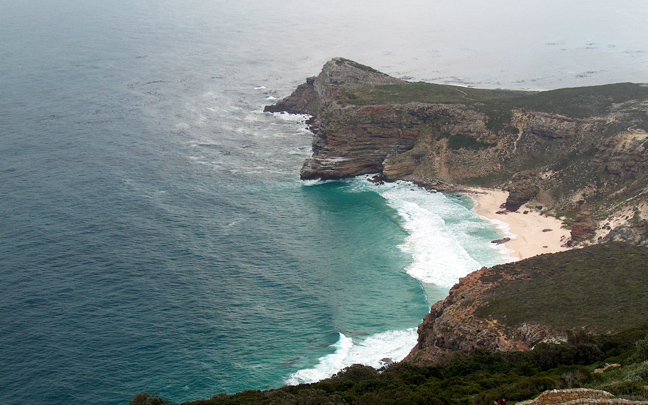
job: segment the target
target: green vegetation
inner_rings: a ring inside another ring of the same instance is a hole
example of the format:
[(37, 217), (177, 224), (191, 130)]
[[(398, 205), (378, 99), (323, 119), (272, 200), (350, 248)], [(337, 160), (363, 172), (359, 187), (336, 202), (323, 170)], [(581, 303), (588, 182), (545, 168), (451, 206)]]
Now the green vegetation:
[(350, 104), (359, 105), (402, 104), (413, 102), (432, 103), (459, 103), (471, 105), (490, 115), (489, 125), (494, 131), (503, 128), (504, 124), (510, 121), (510, 111), (516, 108), (564, 115), (574, 117), (586, 117), (605, 114), (613, 105), (648, 98), (648, 86), (631, 83), (624, 83), (585, 87), (561, 89), (539, 92), (479, 89), (419, 82), (367, 87), (355, 90), (353, 99), (345, 101)]
[(129, 401), (129, 405), (172, 405), (173, 403), (169, 401), (166, 401), (156, 395), (152, 395), (148, 393), (140, 393), (136, 395)]
[[(533, 398), (547, 389), (587, 387), (607, 390), (617, 395), (629, 398), (648, 399), (648, 392), (644, 387), (648, 382), (648, 364), (642, 361), (647, 343), (645, 339), (648, 329), (642, 328), (629, 330), (613, 335), (590, 336), (573, 332), (567, 343), (561, 345), (540, 344), (532, 351), (508, 353), (493, 353), (480, 349), (469, 355), (458, 355), (442, 364), (426, 367), (403, 363), (396, 363), (379, 370), (360, 365), (350, 366), (331, 378), (317, 383), (283, 387), (268, 391), (246, 391), (233, 395), (218, 394), (209, 399), (192, 402), (185, 405), (256, 404), (474, 404), (492, 404), (495, 399), (506, 398), (511, 402)], [(604, 366), (606, 362), (622, 362), (623, 366), (601, 374), (594, 373), (595, 368)], [(141, 402), (131, 402), (131, 404), (148, 404)]]
[[(498, 132), (502, 130), (507, 127), (510, 122), (513, 114), (509, 111), (499, 111), (495, 110), (497, 111), (492, 111), (487, 122), (486, 121), (486, 126), (490, 131)], [(517, 132), (517, 129), (514, 130)]]
[(539, 322), (558, 327), (583, 327), (602, 333), (634, 327), (648, 320), (648, 295), (645, 290), (648, 283), (648, 249), (620, 243), (610, 243), (549, 255), (542, 255), (523, 261), (502, 265), (503, 271), (515, 273), (523, 272), (526, 276), (518, 280), (506, 281), (488, 292), (487, 304), (476, 311), (477, 316), (495, 318), (509, 325), (516, 325), (525, 322)]
[(512, 176), (514, 174), (508, 171), (502, 170), (502, 171), (489, 174), (485, 176), (477, 177), (470, 177), (462, 179), (462, 183), (469, 186), (484, 187), (493, 187), (493, 185), (502, 184), (509, 180)]
[(361, 64), (352, 60), (351, 60), (344, 58), (340, 58), (334, 62), (338, 65), (342, 65), (346, 63), (347, 64), (359, 69), (362, 70), (375, 73), (382, 73), (375, 69), (369, 66)]
[(469, 135), (461, 134), (455, 134), (448, 137), (448, 147), (451, 149), (456, 150), (464, 148), (469, 149), (477, 150), (484, 149), (494, 146), (494, 144), (481, 142), (475, 138)]
[(401, 84), (383, 85), (360, 88), (355, 91), (356, 99), (346, 101), (350, 104), (360, 105), (403, 104), (411, 102), (434, 103), (464, 103), (468, 104), (487, 103), (498, 101), (503, 102), (510, 99), (522, 97), (534, 93), (530, 92), (499, 90), (492, 90), (469, 88), (420, 82), (410, 82)]
[(541, 92), (517, 100), (512, 104), (519, 108), (576, 117), (585, 117), (605, 114), (612, 105), (648, 97), (648, 87), (639, 84), (629, 83), (619, 83), (606, 85), (563, 89)]

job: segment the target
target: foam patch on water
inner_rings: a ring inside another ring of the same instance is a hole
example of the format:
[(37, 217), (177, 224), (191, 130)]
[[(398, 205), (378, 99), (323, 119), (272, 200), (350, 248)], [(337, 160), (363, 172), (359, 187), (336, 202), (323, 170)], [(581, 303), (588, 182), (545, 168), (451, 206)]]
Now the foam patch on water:
[(290, 385), (295, 385), (305, 383), (313, 383), (332, 376), (346, 367), (356, 364), (361, 364), (379, 368), (392, 362), (401, 361), (415, 345), (417, 340), (416, 327), (405, 330), (397, 331), (389, 331), (372, 335), (363, 339), (348, 337), (341, 333), (337, 342), (330, 346), (335, 349), (334, 353), (321, 357), (317, 365), (312, 368), (300, 370), (293, 374), (285, 382)]
[(374, 190), (386, 199), (388, 204), (397, 211), (403, 221), (402, 225), (409, 235), (400, 247), (405, 252), (412, 256), (412, 263), (406, 270), (409, 275), (424, 283), (444, 288), (450, 288), (462, 277), (484, 266), (491, 266), (515, 260), (509, 255), (510, 251), (500, 245), (492, 244), (491, 240), (512, 235), (504, 223), (495, 223), (479, 216), (466, 205), (461, 203), (461, 198), (449, 196), (442, 193), (434, 193), (407, 182), (399, 182), (377, 185), (365, 180), (372, 176), (357, 177), (351, 181), (352, 188), (359, 190)]
[[(458, 279), (479, 268), (481, 264), (469, 255), (459, 239), (451, 230), (442, 216), (443, 212), (450, 210), (455, 207), (447, 207), (453, 202), (447, 201), (446, 197), (438, 193), (432, 193), (405, 183), (398, 183), (389, 187), (381, 187), (380, 194), (387, 199), (389, 205), (396, 209), (403, 220), (403, 226), (409, 234), (404, 244), (399, 247), (405, 252), (411, 254), (413, 262), (406, 270), (408, 274), (424, 283), (429, 283), (448, 288), (455, 284)], [(451, 217), (452, 213), (445, 212), (445, 218)]]
[(315, 179), (311, 179), (309, 180), (300, 180), (300, 184), (303, 186), (308, 187), (316, 186), (324, 184), (339, 181), (337, 180), (325, 180)]
[(311, 116), (307, 114), (292, 114), (284, 112), (273, 112), (275, 113), (270, 113), (274, 116), (282, 119), (286, 121), (299, 122), (304, 122), (311, 118)]
[(396, 199), (391, 199), (390, 203), (398, 212), (404, 220), (404, 227), (409, 234), (404, 245), (399, 246), (403, 251), (412, 255), (413, 263), (406, 269), (409, 275), (425, 283), (429, 283), (448, 288), (455, 284), (458, 279), (479, 268), (480, 264), (469, 255), (448, 229), (444, 220), (437, 214), (413, 202)]

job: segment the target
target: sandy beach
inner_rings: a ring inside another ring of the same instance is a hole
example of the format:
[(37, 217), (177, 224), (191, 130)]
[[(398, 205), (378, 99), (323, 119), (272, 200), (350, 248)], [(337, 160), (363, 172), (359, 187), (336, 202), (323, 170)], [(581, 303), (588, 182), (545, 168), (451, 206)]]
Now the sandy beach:
[(476, 205), (473, 209), (477, 214), (494, 222), (506, 237), (511, 239), (503, 245), (511, 250), (510, 255), (522, 259), (545, 253), (553, 253), (566, 250), (565, 243), (570, 237), (570, 231), (561, 227), (562, 223), (556, 218), (542, 215), (536, 210), (532, 210), (523, 206), (516, 212), (507, 212), (500, 208), (509, 194), (505, 191), (493, 189), (472, 188), (463, 192), (475, 200)]

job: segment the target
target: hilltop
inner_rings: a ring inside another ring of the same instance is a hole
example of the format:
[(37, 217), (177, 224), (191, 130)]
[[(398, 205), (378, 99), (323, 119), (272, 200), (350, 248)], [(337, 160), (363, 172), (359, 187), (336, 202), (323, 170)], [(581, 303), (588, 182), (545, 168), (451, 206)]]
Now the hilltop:
[(648, 282), (648, 248), (613, 242), (552, 254), (546, 254), (515, 262), (482, 269), (468, 275), (453, 287), (445, 300), (437, 302), (419, 326), (419, 341), (405, 361), (424, 363), (437, 360), (454, 351), (469, 353), (477, 348), (493, 351), (526, 351), (541, 342), (566, 342), (569, 334), (578, 331), (590, 334), (611, 334), (648, 324), (648, 295), (645, 288)]

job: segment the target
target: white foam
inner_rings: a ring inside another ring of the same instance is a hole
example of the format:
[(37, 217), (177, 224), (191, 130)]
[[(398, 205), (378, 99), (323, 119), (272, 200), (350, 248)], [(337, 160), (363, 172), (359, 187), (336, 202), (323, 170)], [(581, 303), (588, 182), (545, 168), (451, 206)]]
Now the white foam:
[(284, 112), (273, 112), (275, 113), (270, 113), (274, 116), (282, 119), (286, 121), (300, 122), (304, 122), (311, 118), (311, 115), (305, 114), (292, 114)]
[(372, 335), (365, 338), (352, 338), (340, 333), (338, 341), (330, 347), (335, 348), (335, 352), (320, 358), (318, 364), (312, 368), (300, 370), (293, 374), (285, 382), (290, 385), (295, 385), (303, 383), (312, 383), (332, 376), (339, 371), (354, 364), (361, 364), (379, 368), (393, 361), (401, 361), (416, 343), (417, 339), (416, 327), (405, 330), (397, 331), (389, 331)]
[(179, 122), (181, 123), (176, 124), (175, 129), (176, 132), (183, 132), (188, 131), (191, 127), (190, 125), (184, 122)]
[(407, 182), (399, 182), (376, 185), (367, 180), (373, 175), (353, 179), (351, 184), (354, 189), (363, 190), (371, 189), (381, 194), (396, 211), (403, 220), (403, 227), (409, 235), (400, 247), (405, 252), (412, 256), (412, 263), (406, 270), (409, 275), (425, 284), (432, 284), (444, 288), (450, 288), (462, 277), (482, 267), (512, 261), (509, 250), (501, 245), (492, 244), (488, 238), (489, 229), (495, 231), (491, 226), (496, 225), (497, 229), (493, 236), (498, 233), (514, 238), (503, 223), (497, 224), (480, 217), (468, 208), (441, 193), (433, 193)]
[(299, 180), (302, 185), (307, 187), (316, 186), (323, 184), (338, 181), (336, 180), (324, 180), (316, 179), (313, 179), (309, 180)]
[[(412, 264), (406, 268), (407, 274), (426, 284), (432, 284), (444, 288), (450, 288), (462, 277), (484, 266), (491, 266), (515, 260), (510, 254), (511, 250), (502, 245), (493, 244), (490, 240), (504, 236), (515, 238), (505, 223), (491, 221), (478, 215), (470, 209), (442, 193), (434, 193), (408, 182), (399, 181), (377, 185), (368, 180), (375, 176), (370, 174), (346, 180), (352, 190), (377, 192), (386, 199), (388, 204), (396, 210), (403, 221), (402, 226), (409, 235), (399, 248), (412, 256)], [(318, 180), (307, 185), (321, 184)]]
[(394, 206), (405, 221), (404, 227), (410, 234), (407, 238), (405, 244), (400, 246), (403, 251), (412, 254), (413, 263), (407, 268), (407, 273), (413, 277), (425, 283), (430, 283), (443, 287), (450, 287), (456, 283), (458, 279), (479, 268), (480, 264), (470, 256), (449, 231), (443, 219), (433, 212), (413, 202), (398, 200), (391, 200), (390, 205)]
[(448, 288), (455, 284), (460, 278), (481, 267), (480, 263), (469, 255), (467, 251), (446, 224), (439, 212), (449, 209), (448, 205), (453, 203), (440, 193), (431, 193), (423, 189), (404, 182), (400, 182), (388, 187), (381, 187), (380, 193), (399, 214), (404, 221), (403, 226), (409, 234), (404, 244), (400, 246), (402, 250), (412, 255), (413, 262), (406, 270), (408, 274), (424, 283), (434, 284), (438, 286)]

